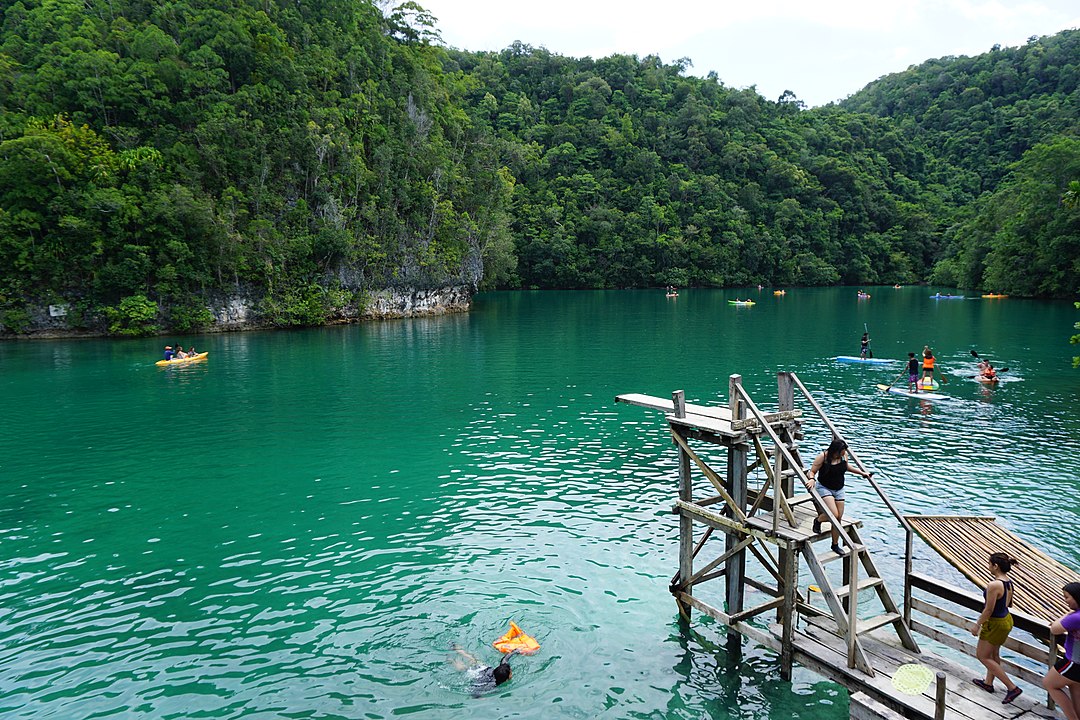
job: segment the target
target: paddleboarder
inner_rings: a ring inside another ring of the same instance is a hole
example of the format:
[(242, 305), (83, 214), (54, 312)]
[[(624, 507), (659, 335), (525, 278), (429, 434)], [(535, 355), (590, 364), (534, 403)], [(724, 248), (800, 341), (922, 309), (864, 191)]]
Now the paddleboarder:
[(908, 391), (913, 394), (918, 392), (919, 380), (918, 376), (919, 372), (919, 362), (914, 352), (909, 352), (907, 364), (908, 380)]
[(870, 342), (868, 332), (864, 332), (861, 339), (860, 359), (866, 359), (868, 355), (869, 351)]
[(922, 378), (920, 382), (924, 389), (933, 389), (933, 382), (935, 359), (931, 349), (928, 345), (924, 345), (922, 365)]

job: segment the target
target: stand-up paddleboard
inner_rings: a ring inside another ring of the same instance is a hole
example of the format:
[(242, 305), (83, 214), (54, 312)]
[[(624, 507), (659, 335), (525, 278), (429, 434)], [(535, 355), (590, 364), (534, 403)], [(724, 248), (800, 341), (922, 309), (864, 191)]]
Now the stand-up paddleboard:
[(887, 392), (912, 398), (931, 400), (938, 400), (945, 399), (949, 396), (942, 395), (937, 393), (921, 391), (915, 393), (909, 392), (906, 387), (890, 386), (882, 384), (877, 384), (877, 388), (883, 392)]
[(878, 364), (889, 364), (897, 362), (897, 360), (880, 358), (862, 358), (854, 356), (838, 356), (834, 359), (838, 362), (851, 363)]

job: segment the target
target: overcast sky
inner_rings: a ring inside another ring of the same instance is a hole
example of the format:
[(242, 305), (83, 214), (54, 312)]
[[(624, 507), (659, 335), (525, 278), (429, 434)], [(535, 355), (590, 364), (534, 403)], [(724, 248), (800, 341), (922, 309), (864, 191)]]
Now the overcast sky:
[(1031, 35), (1048, 35), (1080, 25), (1080, 3), (1076, 0), (838, 0), (683, 0), (679, 2), (632, 2), (609, 0), (549, 0), (518, 2), (503, 0), (419, 0), (436, 18), (445, 44), (465, 50), (501, 50), (516, 40), (563, 55), (598, 58), (614, 54), (659, 55), (666, 64), (685, 56), (694, 63), (689, 73), (702, 76), (714, 70), (725, 86), (739, 88), (755, 85), (760, 94), (773, 101), (788, 89), (811, 107), (844, 98), (879, 77), (934, 57), (983, 54), (994, 45), (1022, 46)]

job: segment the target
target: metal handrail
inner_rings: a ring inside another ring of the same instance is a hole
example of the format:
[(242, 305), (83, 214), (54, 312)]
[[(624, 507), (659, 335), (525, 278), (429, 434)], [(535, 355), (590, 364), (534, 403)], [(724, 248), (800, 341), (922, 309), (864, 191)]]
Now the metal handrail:
[[(911, 617), (911, 590), (910, 577), (913, 567), (913, 548), (914, 528), (885, 493), (881, 486), (870, 476), (868, 481), (889, 510), (898, 521), (905, 532), (905, 561), (903, 615), (905, 623), (910, 627)], [(833, 436), (848, 443), (839, 430), (826, 415), (821, 407), (811, 395), (805, 386), (794, 372), (788, 372), (788, 374), (821, 419), (830, 430)], [(867, 471), (866, 466), (858, 457), (854, 450), (849, 447), (850, 455), (860, 469)]]
[[(764, 414), (755, 404), (741, 384), (736, 384), (734, 388), (740, 397), (776, 446), (805, 485), (809, 480), (802, 466), (772, 428), (770, 423), (765, 421)], [(847, 546), (853, 549), (859, 546), (848, 536), (839, 520), (829, 509), (812, 485), (809, 490), (814, 503), (818, 510), (827, 516), (833, 528), (837, 529), (839, 535)], [(778, 504), (774, 501), (774, 531), (778, 522), (777, 514), (779, 510)], [(775, 479), (774, 484), (779, 487), (779, 480)]]
[[(837, 427), (831, 422), (820, 406), (814, 399), (798, 377), (793, 371), (789, 374), (795, 384), (802, 392), (815, 411), (832, 433), (835, 438), (842, 440), (846, 443), (847, 441)], [(906, 531), (914, 532), (914, 529), (875, 480), (871, 478), (867, 478), (874, 489), (890, 511)], [(849, 447), (849, 453), (859, 468), (866, 471), (866, 466), (858, 457), (854, 450)]]

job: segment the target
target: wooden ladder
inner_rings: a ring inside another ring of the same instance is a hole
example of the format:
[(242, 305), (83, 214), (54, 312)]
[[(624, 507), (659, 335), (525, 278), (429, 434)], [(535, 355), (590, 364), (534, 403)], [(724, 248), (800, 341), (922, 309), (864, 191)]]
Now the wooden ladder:
[[(826, 612), (807, 603), (799, 603), (800, 613), (812, 615), (832, 615), (835, 620), (838, 634), (848, 638), (849, 666), (856, 667), (871, 676), (875, 674), (860, 637), (887, 625), (891, 625), (905, 648), (917, 653), (919, 648), (897, 605), (889, 593), (871, 554), (867, 551), (856, 526), (851, 524), (844, 529), (862, 550), (854, 553), (859, 563), (848, 562), (847, 583), (839, 587), (834, 587), (825, 569), (827, 563), (845, 558), (830, 550), (818, 555), (813, 544), (830, 537), (829, 531), (802, 545), (802, 554), (830, 611)], [(884, 612), (869, 619), (857, 619), (857, 605), (860, 592), (873, 588)], [(853, 608), (851, 615), (856, 616), (854, 636), (849, 633), (849, 608)], [(856, 588), (854, 606), (849, 600), (852, 596), (852, 578)], [(858, 572), (861, 565), (862, 575)]]

